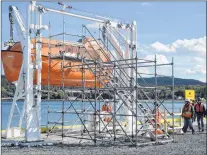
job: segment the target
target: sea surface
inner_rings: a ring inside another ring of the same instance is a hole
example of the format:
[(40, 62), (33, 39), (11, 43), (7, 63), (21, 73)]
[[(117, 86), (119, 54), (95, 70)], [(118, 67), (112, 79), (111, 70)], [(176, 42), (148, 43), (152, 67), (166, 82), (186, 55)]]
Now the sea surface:
[[(49, 113), (48, 115), (48, 110), (51, 111), (62, 111), (63, 109), (63, 101), (43, 101), (41, 104), (41, 123), (42, 127), (47, 125), (47, 121), (53, 122), (62, 121), (62, 114), (60, 113)], [(64, 111), (68, 110), (66, 111), (78, 112), (82, 109), (88, 110), (88, 112), (93, 111), (93, 107), (95, 107), (95, 103), (76, 101), (77, 102), (73, 102), (72, 107), (70, 102), (64, 102)], [(1, 101), (1, 110), (2, 127), (1, 125), (2, 130), (6, 129), (7, 124), (10, 111), (12, 102)], [(64, 125), (70, 125), (74, 123), (79, 124), (81, 124), (79, 117), (83, 120), (86, 120), (87, 115), (83, 116), (80, 113), (79, 115), (75, 114), (65, 114), (64, 117)], [(175, 101), (174, 104), (174, 111), (179, 113), (184, 103), (183, 101)], [(164, 101), (163, 104), (169, 111), (170, 112), (172, 112), (172, 101)], [(18, 115), (13, 118), (12, 125), (10, 126), (17, 126), (18, 124), (19, 117)], [(96, 109), (99, 110), (103, 103), (96, 103)], [(23, 104), (23, 102), (17, 102), (19, 108), (22, 110)], [(161, 110), (163, 111), (164, 108), (161, 104)], [(15, 114), (18, 114), (17, 109), (15, 109)], [(149, 104), (152, 109), (153, 104)], [(147, 104), (143, 103), (144, 107), (145, 106)], [(153, 103), (153, 101), (152, 101), (148, 103)], [(54, 124), (50, 124), (51, 127)], [(23, 126), (24, 128), (24, 123)]]

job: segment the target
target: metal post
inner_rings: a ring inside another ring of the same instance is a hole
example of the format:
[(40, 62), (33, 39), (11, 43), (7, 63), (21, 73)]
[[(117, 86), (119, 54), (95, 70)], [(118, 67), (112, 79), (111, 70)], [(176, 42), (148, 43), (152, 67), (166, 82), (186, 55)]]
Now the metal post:
[(137, 106), (139, 98), (138, 95), (138, 76), (137, 75), (138, 71), (137, 60), (138, 56), (136, 51), (136, 59), (135, 57), (136, 61), (136, 75), (135, 76), (136, 80), (134, 81), (136, 81), (135, 85), (136, 97), (135, 96), (136, 102), (136, 121), (135, 119), (136, 123), (136, 124), (135, 128), (136, 127), (135, 131), (136, 133), (135, 132), (136, 136), (136, 143), (135, 144), (137, 148), (138, 135), (136, 134), (138, 134), (137, 129), (137, 121), (138, 107)]
[(64, 71), (65, 72), (64, 68), (65, 60), (65, 23), (64, 14), (63, 17), (63, 49), (62, 54), (63, 54), (62, 69), (62, 81), (63, 79), (62, 83), (63, 81), (62, 85), (62, 89), (64, 94), (63, 96), (62, 109), (62, 141), (64, 138), (64, 121), (65, 111), (64, 113), (65, 107), (64, 109), (65, 103), (65, 75)]
[[(117, 92), (116, 87), (115, 85), (113, 89), (114, 93), (113, 91), (114, 95), (113, 93), (114, 98), (113, 113), (113, 118), (112, 116), (113, 120), (113, 127), (114, 137), (114, 141), (116, 141), (116, 127), (115, 123), (116, 117), (116, 94)], [(114, 74), (115, 84), (116, 82), (116, 73), (115, 75), (116, 66), (114, 62), (114, 68), (113, 66), (114, 70)]]
[[(134, 57), (135, 55), (137, 60), (137, 28), (136, 21), (133, 21), (132, 26), (132, 32), (133, 30), (132, 39), (132, 46), (133, 44), (132, 48), (131, 59), (131, 63), (133, 64), (131, 70), (131, 85), (132, 93), (134, 97), (135, 98), (131, 100), (137, 99), (136, 98), (136, 89), (135, 91), (133, 90), (135, 85), (136, 87), (137, 85), (137, 83), (134, 83), (137, 81), (133, 78), (137, 76), (134, 76), (134, 70), (136, 69), (134, 65), (135, 65), (134, 62)], [(137, 103), (137, 101), (134, 102), (133, 100), (132, 107), (133, 112), (134, 110), (134, 103)], [(134, 119), (134, 116), (132, 116), (132, 122), (134, 125), (133, 117)], [(136, 124), (135, 129), (137, 125), (137, 122), (135, 122)], [(134, 127), (132, 125), (132, 127), (134, 131)], [(135, 112), (137, 110), (136, 108)], [(133, 132), (132, 135), (133, 137)], [(134, 93), (132, 92), (134, 91)], [(135, 114), (137, 115), (137, 113)], [(136, 115), (135, 118), (136, 117), (137, 117)]]
[(174, 60), (172, 57), (172, 111), (173, 125), (173, 143), (174, 141)]
[[(133, 47), (135, 42), (134, 39), (135, 26), (133, 25), (136, 25), (136, 22), (135, 22), (131, 25), (129, 35), (130, 35), (129, 40), (130, 38), (130, 43), (127, 45), (131, 48), (130, 49), (129, 51), (126, 51), (124, 59), (130, 59), (128, 58), (132, 59), (133, 58)], [(127, 86), (130, 90), (131, 93), (132, 89), (132, 84), (133, 70), (132, 72), (133, 68), (134, 67), (130, 68), (127, 68), (125, 69), (127, 74), (128, 74), (130, 79), (127, 79), (127, 77), (123, 77), (124, 81), (127, 85)], [(127, 123), (128, 121), (127, 127), (127, 131), (131, 134), (133, 134), (133, 116), (132, 112), (128, 109), (126, 107), (126, 113), (127, 115), (131, 115), (131, 117), (127, 117)], [(130, 108), (132, 108), (132, 107), (129, 102), (128, 100), (128, 103), (127, 103)], [(131, 98), (130, 98), (131, 100), (133, 99)], [(134, 60), (130, 60), (132, 61)], [(125, 63), (124, 61), (123, 63)], [(131, 95), (130, 97), (132, 97)], [(133, 104), (132, 102), (131, 104)]]
[[(25, 45), (25, 49), (28, 49), (23, 54), (23, 58), (25, 63), (24, 66), (24, 70), (26, 74), (26, 78), (25, 87), (26, 96), (25, 100), (26, 104), (25, 116), (26, 120), (25, 139), (27, 141), (35, 141), (40, 140), (40, 128), (41, 124), (40, 120), (41, 120), (40, 112), (41, 92), (41, 58), (41, 51), (40, 47), (41, 47), (40, 43), (36, 43), (36, 53), (37, 57), (36, 57), (38, 73), (37, 84), (37, 88), (38, 90), (36, 100), (37, 102), (34, 101), (33, 90), (34, 85), (33, 84), (33, 67), (31, 59), (31, 47), (30, 28), (31, 21), (30, 18), (31, 13), (32, 15), (33, 7), (35, 7), (35, 2), (33, 2), (28, 6), (27, 23), (27, 33)], [(38, 33), (39, 39), (41, 35), (40, 29), (38, 29), (42, 23), (41, 20), (41, 14), (38, 10), (37, 12), (39, 21), (37, 29), (36, 29)]]
[(155, 63), (155, 107), (154, 105), (155, 109), (155, 131), (154, 129), (155, 133), (155, 140), (157, 143), (157, 67), (156, 69), (157, 65), (157, 61), (156, 56), (155, 54), (155, 61), (154, 59)]
[[(81, 104), (81, 108), (83, 113), (85, 112), (84, 105), (84, 100), (85, 96), (84, 98), (85, 92), (85, 82), (84, 81), (85, 77), (84, 79), (85, 75), (85, 68), (84, 64), (85, 52), (83, 52), (82, 55), (82, 59), (81, 60), (82, 64), (81, 68), (82, 66), (82, 86), (83, 88), (81, 96), (82, 100)], [(81, 132), (81, 136), (83, 136), (84, 128), (83, 127), (85, 126), (81, 125), (81, 130), (80, 128)], [(83, 38), (83, 28), (84, 28), (82, 25), (82, 39), (81, 37), (83, 43), (84, 36)], [(84, 124), (85, 122), (85, 118), (83, 118), (83, 120)], [(82, 116), (84, 117), (86, 115)], [(80, 51), (80, 46), (79, 49)], [(88, 123), (89, 125), (89, 122)]]
[[(85, 64), (83, 67), (84, 67), (83, 78), (83, 99), (85, 100), (86, 96), (85, 94), (86, 84), (86, 69), (85, 71), (86, 67)], [(86, 38), (86, 31), (84, 27), (84, 31), (83, 33), (82, 31), (82, 42), (85, 36)], [(86, 102), (84, 101), (83, 104), (83, 112), (87, 111), (86, 110)], [(85, 60), (86, 53), (85, 49), (84, 52), (83, 63), (84, 65), (85, 63), (84, 59)], [(83, 119), (84, 119), (83, 122), (86, 123), (86, 119), (84, 114)], [(84, 127), (84, 125), (82, 125), (83, 129), (86, 130)], [(84, 33), (84, 35), (83, 34)]]
[(49, 20), (49, 26), (48, 30), (49, 34), (48, 43), (48, 101), (50, 98), (50, 91), (49, 93), (50, 87), (50, 74), (51, 60), (51, 36), (50, 38), (51, 34), (51, 24)]
[(42, 45), (42, 41), (41, 37), (42, 37), (40, 28), (42, 24), (42, 14), (39, 10), (38, 12), (39, 20), (38, 26), (39, 25), (38, 35), (37, 37), (38, 41), (36, 49), (37, 55), (36, 54), (37, 61), (36, 59), (38, 68), (37, 74), (37, 78), (36, 76), (37, 80), (37, 119), (39, 119), (38, 122), (39, 127), (38, 127), (39, 132), (42, 132), (40, 131), (41, 129), (41, 96), (42, 98), (41, 91), (41, 87), (42, 73), (41, 75), (42, 67), (42, 50), (41, 52)]
[(50, 75), (51, 61), (51, 39), (50, 34), (51, 36), (51, 25), (49, 21), (49, 31), (48, 29), (49, 33), (48, 48), (49, 49), (48, 52), (48, 96), (47, 111), (47, 136), (49, 136), (49, 107), (50, 93)]
[(96, 108), (97, 100), (97, 61), (95, 61), (95, 76), (94, 74), (95, 78), (95, 106), (94, 117), (95, 115), (94, 122), (94, 142), (96, 145), (96, 116), (97, 112)]

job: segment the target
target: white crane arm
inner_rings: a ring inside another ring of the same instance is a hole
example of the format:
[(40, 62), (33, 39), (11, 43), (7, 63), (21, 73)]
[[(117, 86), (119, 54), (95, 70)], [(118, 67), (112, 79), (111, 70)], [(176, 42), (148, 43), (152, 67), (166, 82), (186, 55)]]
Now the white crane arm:
[(12, 6), (11, 5), (9, 9), (11, 13), (13, 18), (14, 18), (14, 22), (18, 31), (21, 33), (21, 37), (24, 39), (26, 39), (26, 29), (24, 25), (24, 23), (17, 8), (18, 7)]

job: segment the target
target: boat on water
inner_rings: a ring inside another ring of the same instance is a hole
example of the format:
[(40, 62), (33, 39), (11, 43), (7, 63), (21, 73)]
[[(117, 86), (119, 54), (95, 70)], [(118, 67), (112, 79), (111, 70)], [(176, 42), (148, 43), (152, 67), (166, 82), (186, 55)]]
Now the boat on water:
[[(91, 64), (91, 66), (84, 65), (84, 70), (82, 65), (83, 61), (82, 57), (85, 57), (85, 60), (88, 62), (101, 59), (103, 62), (107, 62), (109, 57), (109, 52), (103, 49), (98, 43), (97, 45), (97, 41), (90, 38), (85, 37), (85, 38), (79, 41), (74, 43), (70, 42), (64, 42), (56, 40), (50, 40), (50, 45), (48, 39), (44, 38), (41, 39), (42, 45), (41, 51), (42, 53), (42, 73), (41, 71), (42, 76), (41, 85), (48, 85), (48, 82), (52, 86), (60, 86), (64, 83), (65, 86), (78, 87), (94, 87), (96, 82), (96, 87), (102, 87), (102, 84), (108, 82), (108, 80), (104, 80), (100, 81), (96, 79), (90, 68), (90, 67), (94, 68)], [(6, 50), (2, 50), (1, 54), (3, 66), (6, 78), (10, 82), (16, 82), (18, 79), (20, 71), (22, 64), (23, 57), (22, 48), (20, 42), (16, 42), (13, 46), (8, 47)], [(35, 49), (35, 39), (31, 40), (33, 48), (31, 50), (31, 55), (32, 61), (34, 61)], [(110, 69), (104, 68), (106, 74), (110, 72)], [(62, 65), (70, 67), (64, 68), (64, 75)], [(34, 84), (37, 78), (34, 75)]]

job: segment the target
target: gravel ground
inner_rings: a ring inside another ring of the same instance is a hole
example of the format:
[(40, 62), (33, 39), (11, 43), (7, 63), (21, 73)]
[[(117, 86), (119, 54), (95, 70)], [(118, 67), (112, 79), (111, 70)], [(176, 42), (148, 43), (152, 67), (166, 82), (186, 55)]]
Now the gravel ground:
[(99, 147), (97, 146), (88, 146), (82, 147), (78, 146), (64, 145), (46, 146), (40, 147), (2, 147), (2, 155), (132, 155), (136, 154), (143, 155), (141, 154), (152, 155), (205, 155), (207, 154), (206, 149), (206, 131), (204, 132), (196, 132), (195, 135), (192, 135), (191, 132), (188, 132), (184, 135), (175, 135), (175, 142), (173, 143), (171, 142), (167, 144), (163, 145), (154, 145), (135, 148), (134, 147), (122, 146)]

